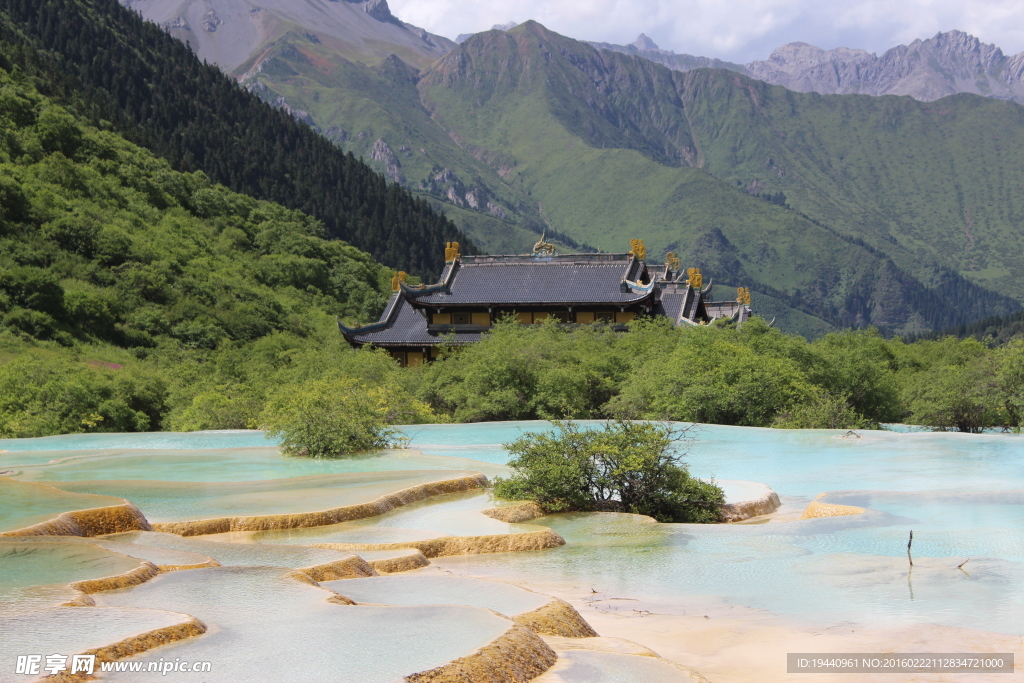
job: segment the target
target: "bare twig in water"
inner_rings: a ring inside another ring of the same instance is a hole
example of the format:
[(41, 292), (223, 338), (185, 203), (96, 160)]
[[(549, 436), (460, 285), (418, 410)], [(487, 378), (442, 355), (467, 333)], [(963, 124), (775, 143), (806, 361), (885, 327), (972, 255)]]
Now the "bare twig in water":
[(907, 546), (907, 553), (910, 566), (913, 567), (913, 562), (911, 554), (911, 549), (913, 538), (913, 531), (911, 530), (909, 534), (909, 538)]

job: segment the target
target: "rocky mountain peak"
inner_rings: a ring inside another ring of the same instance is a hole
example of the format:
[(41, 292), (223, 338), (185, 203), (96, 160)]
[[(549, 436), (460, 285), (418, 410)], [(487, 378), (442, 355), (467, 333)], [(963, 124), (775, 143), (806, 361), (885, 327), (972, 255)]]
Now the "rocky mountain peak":
[(380, 21), (394, 21), (395, 19), (391, 12), (386, 0), (367, 0), (364, 6), (365, 12), (374, 18)]
[(643, 33), (641, 33), (637, 39), (631, 44), (641, 51), (648, 50), (652, 51), (660, 49), (655, 42)]

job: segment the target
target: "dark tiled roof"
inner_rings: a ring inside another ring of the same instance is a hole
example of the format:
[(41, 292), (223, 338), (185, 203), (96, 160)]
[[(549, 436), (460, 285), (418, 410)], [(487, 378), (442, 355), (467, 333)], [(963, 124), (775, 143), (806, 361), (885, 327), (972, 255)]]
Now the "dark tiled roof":
[(739, 323), (743, 323), (753, 315), (751, 307), (734, 301), (723, 301), (719, 302), (708, 302), (706, 305), (709, 316), (713, 319), (722, 318), (733, 318)]
[[(351, 329), (340, 326), (344, 335), (351, 341), (360, 344), (372, 344), (382, 346), (399, 346), (434, 345), (445, 341), (452, 336), (429, 332), (427, 320), (423, 314), (411, 306), (400, 293), (394, 293), (380, 322), (360, 328)], [(467, 343), (480, 341), (481, 333), (461, 332), (456, 335), (455, 343)]]
[(673, 287), (661, 290), (660, 300), (654, 307), (652, 311), (655, 315), (659, 315), (667, 317), (673, 321), (674, 323), (678, 321), (685, 301), (685, 290)]
[(431, 288), (421, 294), (407, 290), (407, 294), (420, 304), (446, 306), (462, 304), (595, 304), (604, 303), (619, 304), (639, 302), (648, 298), (652, 292), (636, 291), (623, 285), (623, 280), (635, 281), (642, 272), (643, 263), (625, 254), (582, 254), (547, 257), (503, 256), (462, 257), (447, 287), (437, 289)]

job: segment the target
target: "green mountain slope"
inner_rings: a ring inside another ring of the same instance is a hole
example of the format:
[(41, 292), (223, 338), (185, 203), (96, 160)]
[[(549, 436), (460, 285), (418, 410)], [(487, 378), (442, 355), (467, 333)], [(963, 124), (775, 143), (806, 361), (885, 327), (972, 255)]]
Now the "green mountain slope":
[(327, 239), (322, 224), (306, 215), (235, 193), (212, 183), (203, 173), (178, 173), (169, 164), (111, 132), (87, 126), (37, 92), (28, 83), (0, 70), (0, 324), (0, 329), (31, 339), (54, 340), (67, 347), (85, 342), (127, 347), (173, 347), (207, 349), (250, 342), (279, 331), (302, 337), (333, 327), (334, 316), (364, 322), (378, 314), (388, 296), (390, 272), (364, 253), (340, 241)]
[[(507, 181), (522, 188), (543, 206), (546, 218), (560, 231), (606, 250), (621, 249), (630, 237), (644, 237), (656, 253), (673, 251), (731, 284), (745, 284), (835, 325), (875, 325), (895, 331), (945, 327), (995, 311), (1011, 311), (1017, 303), (957, 276), (951, 260), (943, 262), (878, 235), (876, 204), (869, 215), (852, 200), (821, 193), (822, 175), (807, 171), (809, 187), (792, 201), (803, 213), (753, 197), (751, 192), (792, 191), (802, 176), (779, 171), (776, 159), (814, 161), (818, 150), (806, 144), (807, 132), (791, 134), (788, 145), (781, 127), (766, 112), (758, 88), (775, 91), (791, 105), (786, 123), (796, 131), (814, 127), (796, 107), (803, 100), (827, 99), (775, 89), (728, 72), (707, 69), (681, 74), (639, 58), (596, 50), (529, 22), (511, 31), (479, 33), (427, 70), (417, 86), (434, 119), (463, 145), (503, 155)], [(845, 206), (844, 222), (832, 221), (822, 206)], [(856, 98), (863, 105), (888, 106), (886, 101)], [(906, 97), (899, 106), (927, 107)], [(797, 203), (812, 195), (817, 202)]]
[[(261, 102), (211, 65), (202, 63), (181, 43), (114, 0), (3, 0), (0, 4), (0, 34), (11, 60), (29, 73), (37, 75), (46, 92), (99, 122), (104, 121), (166, 159), (178, 170), (201, 170), (235, 191), (297, 209), (321, 219), (331, 236), (345, 239), (392, 266), (423, 274), (439, 273), (442, 263), (441, 243), (451, 240), (466, 242), (464, 235), (425, 201), (394, 185), (287, 114)], [(470, 254), (474, 247), (467, 243), (464, 250)]]
[[(430, 198), (486, 253), (523, 252), (549, 227), (536, 204), (526, 192), (504, 180), (500, 156), (460, 144), (432, 120), (416, 88), (420, 73), (394, 55), (374, 66), (350, 60), (334, 51), (329, 42), (308, 34), (292, 32), (272, 44), (255, 59), (239, 67), (243, 85), (270, 103), (285, 103), (289, 110), (341, 147), (363, 157), (367, 162), (419, 195)], [(549, 236), (558, 239), (557, 231), (551, 228)]]

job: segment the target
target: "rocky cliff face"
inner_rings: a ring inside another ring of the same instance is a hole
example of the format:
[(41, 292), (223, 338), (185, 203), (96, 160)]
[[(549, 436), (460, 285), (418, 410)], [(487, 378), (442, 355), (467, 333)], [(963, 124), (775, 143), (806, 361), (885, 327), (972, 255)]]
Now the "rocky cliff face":
[(999, 48), (960, 31), (953, 31), (892, 48), (879, 57), (866, 51), (841, 48), (826, 51), (805, 43), (790, 43), (775, 50), (768, 60), (747, 64), (747, 70), (753, 77), (797, 91), (830, 94), (860, 93), (874, 95), (907, 95), (923, 101), (931, 101), (950, 95), (964, 92), (1024, 102), (1024, 53), (1006, 57)]

